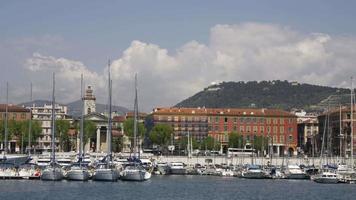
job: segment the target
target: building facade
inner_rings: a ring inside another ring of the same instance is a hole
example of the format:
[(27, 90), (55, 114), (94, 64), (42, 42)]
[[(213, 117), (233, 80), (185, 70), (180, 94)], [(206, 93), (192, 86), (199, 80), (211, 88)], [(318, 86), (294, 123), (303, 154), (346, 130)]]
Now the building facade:
[(302, 154), (306, 154), (310, 156), (311, 156), (316, 153), (315, 152), (316, 136), (318, 135), (319, 131), (319, 126), (317, 114), (313, 113), (308, 113), (302, 110), (294, 112), (297, 117), (298, 135), (298, 152)]
[(281, 155), (283, 152), (288, 151), (293, 154), (296, 154), (297, 140), (297, 117), (293, 114), (281, 110), (261, 109), (230, 109), (194, 108), (158, 108), (153, 111), (153, 119), (155, 124), (160, 123), (165, 123), (171, 125), (174, 130), (175, 139), (178, 139), (186, 135), (188, 131), (197, 141), (202, 141), (208, 136), (212, 137), (221, 144), (222, 147), (227, 146), (229, 139), (229, 134), (233, 132), (241, 134), (247, 142), (253, 140), (254, 136), (262, 136), (270, 138), (273, 153)]
[[(32, 114), (32, 119), (37, 120), (41, 123), (42, 132), (40, 137), (39, 137), (37, 142), (36, 151), (44, 152), (46, 151), (50, 151), (51, 147), (51, 143), (52, 125), (51, 126), (52, 120), (52, 105), (50, 104), (38, 105), (33, 105), (27, 108), (31, 110)], [(55, 114), (56, 120), (67, 120), (72, 121), (72, 120), (68, 114), (68, 110), (67, 106), (62, 105), (58, 104), (55, 104)], [(58, 139), (55, 139), (56, 148), (58, 149), (59, 141)]]
[[(351, 156), (351, 145), (353, 145), (353, 155), (356, 155), (356, 139), (355, 135), (356, 125), (356, 117), (355, 112), (353, 114), (353, 134), (351, 134), (351, 111), (350, 107), (342, 107), (338, 108), (332, 109), (328, 112), (326, 112), (318, 116), (319, 124), (319, 131), (317, 139), (317, 145), (319, 154), (322, 148), (322, 144), (324, 143), (324, 153), (330, 156)], [(354, 111), (355, 111), (356, 107), (354, 105)], [(351, 135), (354, 135), (352, 140)], [(324, 142), (322, 141), (324, 137)]]
[[(6, 104), (0, 104), (0, 123), (5, 123), (6, 117), (6, 109), (7, 111), (8, 116), (7, 118), (8, 122), (12, 120), (17, 121), (23, 121), (31, 119), (31, 115), (30, 110), (22, 107), (10, 104), (9, 103), (6, 107)], [(8, 141), (8, 149), (10, 153), (13, 152), (20, 152), (19, 140), (20, 139), (15, 137)], [(2, 151), (4, 148), (4, 144), (2, 140), (1, 142), (1, 147)], [(12, 134), (11, 133), (8, 129), (8, 134)], [(5, 133), (0, 133), (0, 134), (4, 134)]]

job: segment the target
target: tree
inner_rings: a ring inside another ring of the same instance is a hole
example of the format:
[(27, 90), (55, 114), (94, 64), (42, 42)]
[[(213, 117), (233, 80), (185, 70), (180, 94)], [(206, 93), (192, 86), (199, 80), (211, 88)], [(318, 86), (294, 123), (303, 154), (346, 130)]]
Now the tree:
[(207, 137), (203, 140), (202, 147), (203, 149), (210, 150), (219, 150), (219, 146), (218, 143), (213, 137), (209, 136)]
[(84, 127), (83, 142), (83, 146), (87, 143), (89, 138), (95, 138), (96, 136), (96, 124), (92, 121), (88, 120), (84, 120), (84, 125), (83, 129)]
[(55, 125), (56, 131), (56, 135), (55, 137), (59, 139), (59, 151), (68, 151), (70, 148), (70, 139), (68, 134), (69, 128), (70, 130), (70, 125), (69, 121), (65, 120), (56, 120)]
[(152, 143), (155, 144), (164, 146), (168, 145), (171, 140), (172, 140), (173, 134), (173, 129), (170, 125), (164, 124), (156, 124), (152, 129), (150, 132), (149, 137)]
[(27, 120), (22, 122), (22, 130), (23, 136), (24, 146), (28, 146), (29, 136), (29, 123), (31, 123), (31, 136), (30, 141), (31, 139), (31, 145), (33, 145), (35, 144), (37, 140), (40, 136), (42, 132), (41, 122), (37, 120)]
[(237, 133), (234, 132), (230, 133), (229, 137), (229, 141), (228, 146), (231, 148), (244, 148), (245, 144), (245, 142), (242, 135), (241, 135)]
[[(128, 136), (131, 141), (131, 148), (133, 148), (134, 138), (134, 120), (132, 119), (127, 119), (124, 123), (124, 133)], [(142, 140), (143, 137), (146, 130), (143, 123), (137, 123), (137, 131), (138, 131), (136, 136), (137, 138), (137, 144), (139, 145)]]
[[(134, 120), (132, 119), (127, 119), (124, 123), (124, 130), (125, 134), (131, 138), (133, 138), (134, 132)], [(137, 137), (143, 137), (144, 134), (146, 130), (143, 123), (137, 123), (138, 130)]]
[(254, 136), (254, 138), (252, 142), (252, 145), (255, 150), (256, 148), (256, 151), (259, 151), (264, 152), (262, 151), (267, 150), (268, 146), (268, 138), (263, 136)]
[(117, 137), (113, 137), (112, 144), (112, 150), (115, 152), (120, 152), (123, 147), (123, 137), (121, 136)]

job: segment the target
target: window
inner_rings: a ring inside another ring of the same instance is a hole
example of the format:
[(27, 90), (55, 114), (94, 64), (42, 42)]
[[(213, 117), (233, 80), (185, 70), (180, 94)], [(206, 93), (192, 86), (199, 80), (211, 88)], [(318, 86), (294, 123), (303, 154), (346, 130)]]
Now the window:
[(289, 142), (293, 142), (293, 136), (291, 135), (289, 135)]
[(284, 118), (280, 118), (280, 124), (284, 124)]
[(265, 122), (265, 119), (264, 118), (260, 118), (260, 122), (261, 124)]
[(243, 133), (244, 131), (244, 126), (240, 126), (240, 132)]
[(215, 131), (218, 131), (218, 126), (215, 126)]
[(185, 121), (186, 120), (185, 116), (181, 116), (181, 121)]
[(280, 133), (283, 134), (284, 132), (284, 126), (281, 126), (280, 129)]
[(217, 115), (215, 118), (215, 122), (219, 122), (219, 117)]
[(233, 119), (235, 124), (237, 121), (237, 117), (233, 117), (235, 118)]
[(253, 126), (253, 132), (256, 133), (257, 133), (257, 126)]
[(290, 133), (293, 132), (293, 128), (291, 127), (289, 127), (288, 130)]
[(273, 142), (276, 143), (277, 143), (277, 135), (273, 135)]
[(284, 135), (280, 135), (280, 143), (284, 143)]
[(250, 135), (247, 135), (246, 138), (246, 139), (249, 143), (250, 139)]
[(248, 133), (251, 132), (251, 128), (252, 127), (248, 126), (247, 125), (246, 130)]
[(252, 118), (252, 122), (255, 123), (257, 122), (257, 119), (256, 118)]
[(267, 128), (267, 133), (271, 133), (271, 127), (269, 125)]
[(240, 123), (243, 123), (245, 121), (243, 117), (240, 117)]
[(263, 133), (264, 133), (264, 127), (262, 126), (260, 126), (260, 132)]
[(235, 131), (237, 131), (237, 126), (235, 124), (233, 127), (233, 131), (237, 132)]
[(228, 118), (226, 116), (224, 119), (225, 124), (226, 123), (228, 122)]
[(273, 124), (277, 124), (277, 119), (275, 118), (273, 118)]
[(227, 131), (228, 129), (227, 125), (224, 126), (224, 131)]
[(273, 133), (276, 134), (277, 132), (277, 126), (273, 126)]
[(271, 119), (269, 118), (267, 118), (267, 124), (270, 124), (271, 123)]
[(174, 116), (174, 121), (178, 121), (178, 116)]

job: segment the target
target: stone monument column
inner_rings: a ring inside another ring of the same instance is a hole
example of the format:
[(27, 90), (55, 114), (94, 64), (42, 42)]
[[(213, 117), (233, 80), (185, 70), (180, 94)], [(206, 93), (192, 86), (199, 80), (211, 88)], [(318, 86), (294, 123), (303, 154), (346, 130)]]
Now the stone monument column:
[(96, 140), (96, 152), (100, 152), (100, 145), (101, 147), (100, 143), (100, 139), (101, 141), (100, 136), (100, 127), (97, 127), (96, 134), (97, 135)]

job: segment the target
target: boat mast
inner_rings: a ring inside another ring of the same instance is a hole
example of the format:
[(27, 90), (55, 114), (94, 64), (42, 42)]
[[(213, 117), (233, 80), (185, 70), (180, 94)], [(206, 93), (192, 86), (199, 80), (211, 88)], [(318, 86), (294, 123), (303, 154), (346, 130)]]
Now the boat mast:
[[(32, 123), (32, 108), (30, 108), (30, 114), (29, 125), (28, 140), (28, 153), (30, 156), (31, 152), (31, 139)], [(32, 104), (32, 81), (30, 84), (30, 101)]]
[(55, 124), (55, 73), (53, 73), (53, 77), (52, 100), (52, 128), (51, 145), (51, 150), (52, 148), (51, 157), (51, 165), (54, 166), (55, 160), (55, 127), (56, 129)]
[[(136, 157), (137, 149), (138, 151), (137, 146), (137, 137), (136, 139), (138, 132), (137, 120), (138, 116), (138, 107), (137, 90), (137, 72), (135, 75), (135, 91), (134, 108), (134, 157)], [(140, 154), (139, 155), (140, 157)]]
[(84, 105), (83, 88), (83, 74), (81, 74), (81, 112), (82, 110), (81, 114), (80, 129), (80, 136), (79, 153), (79, 161), (80, 165), (81, 165), (83, 157), (83, 138), (84, 122)]
[(112, 85), (111, 74), (111, 70), (110, 66), (111, 64), (109, 59), (108, 64), (108, 81), (109, 99), (108, 117), (108, 123), (107, 140), (107, 155), (108, 157), (107, 162), (108, 165), (111, 160), (112, 160), (111, 143), (112, 125), (112, 118), (111, 120), (112, 114)]
[(339, 152), (340, 150), (339, 155), (341, 160), (342, 158), (342, 120), (341, 122), (342, 118), (341, 116), (342, 114), (341, 106), (340, 104), (339, 113)]
[(350, 152), (351, 160), (351, 167), (353, 170), (354, 165), (353, 154), (353, 145), (354, 141), (353, 132), (353, 114), (354, 100), (353, 91), (354, 93), (353, 88), (353, 77), (351, 77), (351, 110), (350, 108), (351, 112), (350, 117), (351, 121), (350, 126), (351, 124), (351, 149), (350, 147), (351, 153)]
[(5, 152), (4, 157), (6, 157), (5, 155), (7, 154), (8, 150), (8, 141), (7, 143), (8, 137), (8, 102), (9, 104), (8, 99), (8, 82), (6, 82), (6, 99), (5, 114), (5, 131), (4, 129), (5, 133), (4, 144), (5, 149), (4, 154)]

